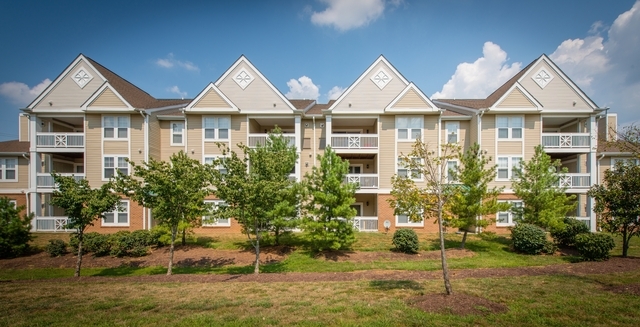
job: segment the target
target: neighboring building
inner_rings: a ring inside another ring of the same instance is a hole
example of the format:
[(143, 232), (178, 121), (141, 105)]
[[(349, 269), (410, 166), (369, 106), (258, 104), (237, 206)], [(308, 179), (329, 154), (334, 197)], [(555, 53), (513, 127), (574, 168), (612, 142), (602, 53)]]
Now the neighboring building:
[[(610, 130), (615, 130), (616, 116), (597, 106), (545, 54), (535, 60), (485, 99), (430, 99), (380, 55), (337, 100), (322, 105), (313, 100), (288, 99), (263, 76), (243, 55), (216, 81), (206, 86), (193, 100), (164, 100), (156, 99), (88, 57), (80, 55), (19, 115), (20, 140), (0, 143), (0, 194), (9, 197), (35, 214), (33, 229), (39, 231), (62, 231), (66, 218), (63, 211), (48, 204), (53, 191), (52, 171), (88, 179), (93, 188), (99, 186), (119, 170), (130, 173), (125, 157), (139, 163), (150, 159), (168, 160), (171, 154), (183, 150), (191, 157), (205, 163), (221, 154), (215, 142), (227, 142), (232, 149), (238, 151), (238, 142), (253, 146), (265, 141), (268, 132), (278, 125), (297, 148), (299, 159), (291, 176), (299, 180), (318, 163), (317, 157), (329, 145), (350, 164), (346, 181), (359, 184), (354, 207), (358, 212), (354, 225), (361, 231), (385, 231), (384, 222), (390, 221), (390, 232), (402, 226), (433, 233), (438, 227), (431, 222), (412, 223), (404, 215), (396, 216), (388, 203), (393, 174), (411, 174), (397, 163), (399, 155), (410, 151), (416, 137), (434, 146), (449, 142), (460, 143), (465, 149), (477, 141), (498, 166), (498, 175), (493, 185), (506, 186), (500, 200), (519, 204), (511, 189), (512, 169), (522, 161), (530, 159), (536, 145), (542, 144), (551, 158), (560, 159), (569, 172), (560, 179), (567, 192), (578, 195), (578, 208), (573, 215), (586, 222), (594, 231), (596, 222), (592, 200), (585, 195), (589, 187), (597, 182), (616, 158), (630, 157), (624, 152), (607, 150), (598, 143), (612, 138)], [(91, 230), (109, 232), (150, 228), (154, 223), (150, 211), (124, 198), (121, 211), (110, 213)], [(202, 227), (198, 232), (240, 232), (237, 222), (226, 220)], [(487, 229), (500, 232), (513, 223), (511, 212), (497, 213), (497, 223)]]

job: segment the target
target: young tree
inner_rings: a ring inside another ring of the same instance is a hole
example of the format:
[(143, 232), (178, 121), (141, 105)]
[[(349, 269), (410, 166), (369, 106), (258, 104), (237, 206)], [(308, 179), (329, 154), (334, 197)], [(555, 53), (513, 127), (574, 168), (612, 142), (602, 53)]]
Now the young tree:
[[(542, 146), (538, 145), (535, 149), (535, 153), (531, 160), (522, 164), (520, 168), (515, 168), (514, 180), (512, 180), (512, 186), (517, 197), (523, 200), (524, 205), (513, 209), (520, 218), (522, 222), (532, 224), (545, 229), (556, 228), (562, 228), (564, 225), (562, 221), (566, 214), (576, 208), (575, 198), (574, 194), (569, 196), (565, 193), (567, 187), (561, 187), (559, 182), (561, 174), (555, 173), (561, 165), (560, 160), (552, 161), (549, 155), (545, 153)], [(560, 173), (566, 173), (568, 169), (564, 168)]]
[(410, 220), (416, 222), (435, 217), (438, 223), (444, 284), (447, 296), (453, 293), (449, 277), (444, 241), (443, 224), (446, 203), (456, 194), (458, 188), (447, 181), (448, 163), (456, 159), (460, 148), (457, 144), (443, 144), (440, 149), (431, 150), (428, 145), (417, 139), (410, 154), (401, 156), (402, 164), (414, 175), (421, 175), (423, 179), (422, 186), (418, 186), (409, 176), (393, 176), (392, 181), (393, 188), (391, 192), (392, 197), (389, 201), (390, 205), (395, 208), (395, 214), (406, 214)]
[(274, 133), (270, 133), (265, 144), (260, 144), (255, 149), (239, 144), (243, 152), (242, 158), (224, 144), (220, 144), (224, 157), (216, 159), (210, 167), (211, 184), (215, 187), (215, 195), (226, 203), (211, 214), (216, 218), (235, 218), (242, 227), (244, 232), (255, 250), (256, 256), (254, 268), (254, 273), (259, 273), (260, 247), (261, 241), (265, 232), (273, 231), (279, 234), (282, 229), (294, 223), (290, 221), (296, 219), (298, 200), (296, 182), (291, 180), (289, 176), (294, 167), (297, 160), (296, 148), (289, 143), (277, 128)]
[(197, 160), (189, 158), (185, 152), (181, 151), (170, 156), (170, 162), (151, 160), (140, 165), (130, 162), (132, 169), (132, 175), (124, 175), (119, 173), (116, 179), (116, 183), (118, 191), (128, 195), (134, 201), (143, 206), (151, 208), (154, 219), (171, 230), (171, 237), (169, 261), (167, 275), (172, 275), (173, 260), (176, 236), (181, 223), (192, 223), (209, 212), (209, 206), (204, 203), (204, 199), (213, 192), (208, 182), (205, 166)]
[(631, 126), (624, 127), (621, 131), (617, 133), (617, 139), (614, 141), (607, 142), (608, 144), (621, 150), (633, 154), (636, 158), (640, 158), (640, 126), (636, 125), (629, 125)]
[(630, 163), (618, 162), (613, 169), (605, 171), (602, 185), (595, 185), (588, 191), (588, 195), (595, 199), (595, 204), (594, 211), (600, 215), (600, 226), (606, 231), (617, 234), (622, 235), (623, 243), (623, 251), (622, 256), (627, 257), (630, 239), (634, 236), (640, 236), (640, 222), (638, 218), (640, 215), (640, 166), (635, 165)]
[(25, 206), (15, 207), (7, 197), (0, 197), (0, 258), (7, 258), (21, 255), (28, 250), (28, 243), (32, 238), (30, 231), (33, 214), (20, 216), (20, 212), (25, 209)]
[(309, 196), (304, 205), (305, 217), (303, 223), (303, 228), (308, 235), (314, 250), (319, 251), (330, 249), (335, 250), (348, 248), (355, 240), (353, 221), (357, 211), (350, 206), (355, 202), (355, 192), (357, 187), (354, 183), (345, 183), (345, 177), (348, 172), (349, 163), (340, 157), (328, 146), (325, 150), (323, 155), (319, 155), (320, 167), (314, 166), (311, 173), (306, 175), (305, 187)]
[(475, 143), (464, 153), (458, 153), (460, 160), (460, 165), (457, 170), (448, 171), (452, 180), (456, 181), (458, 190), (447, 203), (447, 210), (451, 215), (448, 221), (451, 226), (463, 229), (463, 236), (460, 248), (464, 249), (468, 231), (475, 228), (488, 226), (492, 221), (487, 219), (479, 219), (480, 216), (508, 210), (511, 206), (507, 203), (499, 203), (496, 199), (505, 187), (497, 188), (498, 187), (489, 188), (488, 184), (495, 179), (497, 166), (486, 167), (490, 161), (480, 149), (479, 144)]
[(77, 180), (73, 177), (69, 176), (62, 176), (53, 172), (52, 176), (57, 187), (50, 202), (51, 205), (64, 209), (65, 213), (68, 217), (66, 228), (72, 229), (76, 229), (78, 241), (78, 254), (74, 276), (79, 278), (81, 269), (83, 250), (83, 238), (86, 228), (93, 225), (96, 219), (104, 217), (104, 213), (112, 211), (119, 206), (120, 196), (113, 191), (114, 187), (113, 183), (109, 182), (96, 189), (92, 189), (86, 179)]

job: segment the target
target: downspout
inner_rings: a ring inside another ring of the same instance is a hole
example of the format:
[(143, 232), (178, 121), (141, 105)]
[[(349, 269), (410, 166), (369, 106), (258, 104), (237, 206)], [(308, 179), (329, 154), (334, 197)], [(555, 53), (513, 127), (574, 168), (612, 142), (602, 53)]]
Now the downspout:
[[(25, 193), (26, 201), (26, 207), (25, 209), (27, 214), (31, 213), (31, 209), (30, 196), (29, 196), (31, 192), (29, 188), (23, 193)], [(28, 157), (27, 158), (27, 153), (23, 153), (22, 156), (27, 160), (28, 164), (27, 166), (31, 165), (30, 164), (30, 161)], [(30, 174), (29, 173), (29, 178), (31, 178)]]
[(316, 162), (316, 127), (315, 116), (312, 116), (313, 128), (313, 166), (315, 166)]
[[(477, 113), (478, 118), (477, 123), (477, 136), (476, 134), (477, 140), (476, 139), (478, 146), (479, 144), (480, 151), (482, 151), (481, 140), (481, 138), (482, 118), (486, 110), (484, 109), (480, 109), (478, 115)], [(479, 233), (483, 232), (483, 228), (481, 227), (477, 227), (477, 233)], [(478, 220), (482, 220), (483, 216), (481, 215), (476, 218)]]
[[(141, 114), (144, 123), (143, 132), (143, 151), (144, 161), (148, 163), (148, 117), (145, 113), (143, 109), (137, 111)], [(143, 230), (147, 229), (146, 222), (146, 208), (142, 207), (142, 228)]]

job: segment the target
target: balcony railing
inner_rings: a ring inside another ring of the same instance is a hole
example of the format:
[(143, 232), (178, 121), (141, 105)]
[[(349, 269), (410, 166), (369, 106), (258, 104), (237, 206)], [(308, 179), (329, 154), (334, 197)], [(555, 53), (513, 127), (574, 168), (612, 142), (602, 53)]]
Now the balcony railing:
[(84, 148), (84, 133), (37, 133), (36, 138), (36, 146), (44, 148)]
[(331, 134), (331, 147), (335, 149), (378, 149), (378, 135), (374, 134)]
[(587, 188), (591, 187), (590, 180), (590, 174), (586, 173), (568, 173), (564, 174), (560, 174), (560, 178), (557, 186), (563, 187), (570, 188)]
[(552, 149), (573, 149), (590, 148), (590, 133), (542, 133), (542, 144), (545, 148)]
[(590, 228), (591, 228), (591, 222), (590, 217), (570, 217), (575, 219), (584, 223)]
[(378, 174), (346, 174), (344, 182), (347, 183), (354, 183), (360, 187), (358, 188), (365, 189), (378, 188)]
[[(50, 173), (37, 173), (37, 187), (42, 188), (54, 188), (55, 186), (54, 180)], [(76, 180), (77, 181), (85, 178), (85, 174), (81, 173), (60, 173), (61, 176), (73, 176)]]
[[(248, 146), (251, 147), (256, 147), (259, 145), (264, 145), (268, 138), (268, 134), (264, 133), (266, 134), (249, 134), (248, 137)], [(295, 136), (289, 135), (283, 135), (286, 140), (287, 140), (289, 145), (291, 146), (295, 146)]]
[(371, 217), (355, 216), (353, 222), (355, 230), (356, 228), (358, 231), (365, 232), (377, 232), (378, 230), (378, 217)]
[(73, 229), (66, 229), (66, 225), (68, 221), (68, 217), (61, 217), (63, 216), (58, 217), (52, 216), (54, 217), (36, 217), (36, 231), (43, 231), (64, 232), (73, 231)]

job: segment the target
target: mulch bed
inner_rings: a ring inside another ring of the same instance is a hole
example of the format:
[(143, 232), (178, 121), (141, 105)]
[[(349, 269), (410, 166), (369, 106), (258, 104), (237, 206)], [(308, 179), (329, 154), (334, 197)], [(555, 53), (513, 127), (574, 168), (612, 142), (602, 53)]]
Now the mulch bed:
[(603, 288), (606, 290), (614, 293), (623, 294), (628, 294), (638, 296), (640, 296), (640, 284), (625, 284), (627, 285), (623, 285), (607, 286)]

